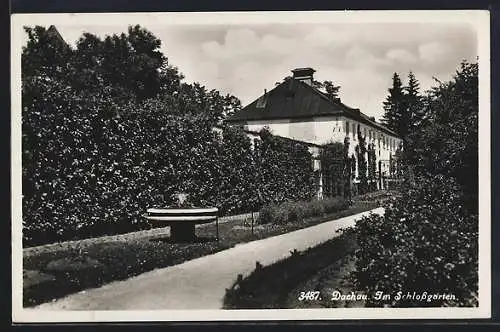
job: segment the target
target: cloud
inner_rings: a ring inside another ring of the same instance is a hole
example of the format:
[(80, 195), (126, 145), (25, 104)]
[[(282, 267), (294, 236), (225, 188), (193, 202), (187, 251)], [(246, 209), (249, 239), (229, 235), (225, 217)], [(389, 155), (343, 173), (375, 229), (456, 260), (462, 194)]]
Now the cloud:
[(431, 42), (419, 46), (418, 50), (420, 59), (426, 62), (433, 63), (438, 63), (442, 61), (446, 61), (449, 56), (451, 52), (449, 46), (443, 43), (435, 42)]
[(260, 40), (256, 46), (260, 46), (264, 51), (280, 54), (289, 54), (297, 51), (298, 46), (298, 42), (292, 38), (281, 38), (273, 34), (267, 34)]
[(205, 77), (214, 79), (219, 77), (219, 66), (216, 62), (205, 61), (200, 63), (198, 67), (200, 75)]
[(327, 47), (344, 45), (348, 44), (352, 42), (352, 32), (347, 31), (342, 25), (338, 25), (334, 28), (324, 26), (320, 26), (315, 28), (309, 33), (308, 33), (304, 39), (305, 43), (309, 46), (316, 47)]
[[(391, 84), (392, 73), (399, 72), (405, 84), (407, 73), (412, 70), (420, 82), (422, 90), (428, 89), (433, 83), (432, 76), (445, 80), (450, 79), (462, 59), (475, 60), (477, 53), (477, 34), (472, 26), (457, 23), (429, 24), (407, 23), (400, 24), (360, 23), (247, 25), (243, 22), (236, 25), (199, 25), (171, 26), (159, 23), (146, 27), (162, 40), (162, 50), (169, 59), (169, 63), (178, 67), (185, 75), (187, 81), (199, 81), (209, 89), (215, 88), (224, 93), (230, 93), (240, 98), (243, 104), (247, 104), (260, 96), (264, 89), (272, 89), (275, 82), (280, 81), (294, 68), (310, 66), (316, 69), (315, 78), (320, 81), (331, 80), (341, 86), (340, 97), (349, 106), (358, 107), (367, 114), (379, 117), (383, 112), (382, 103)], [(102, 35), (126, 31), (126, 26), (72, 26), (61, 28), (60, 32), (66, 40), (75, 40), (85, 31)]]
[(208, 56), (208, 57), (221, 59), (230, 57), (230, 54), (224, 51), (223, 47), (217, 42), (215, 41), (207, 41), (209, 42), (204, 42), (201, 46), (202, 51)]
[(417, 61), (417, 57), (409, 51), (404, 49), (391, 49), (386, 53), (386, 57), (390, 60), (402, 63), (408, 64), (412, 64), (416, 62)]

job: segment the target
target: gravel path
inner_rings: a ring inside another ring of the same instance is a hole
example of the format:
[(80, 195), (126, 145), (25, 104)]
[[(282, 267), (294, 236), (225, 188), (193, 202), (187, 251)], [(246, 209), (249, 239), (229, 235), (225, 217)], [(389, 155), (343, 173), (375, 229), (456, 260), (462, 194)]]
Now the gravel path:
[(143, 310), (166, 309), (221, 309), (226, 288), (231, 287), (238, 274), (247, 275), (253, 271), (257, 261), (265, 266), (273, 263), (290, 255), (290, 251), (296, 249), (301, 251), (324, 242), (338, 235), (337, 230), (354, 225), (356, 219), (371, 212), (380, 214), (384, 212), (383, 208), (378, 208), (373, 210), (331, 221), (285, 234), (239, 245), (212, 255), (206, 256), (173, 266), (148, 272), (126, 280), (111, 283), (98, 288), (92, 289), (68, 296), (51, 303), (43, 304), (28, 310)]

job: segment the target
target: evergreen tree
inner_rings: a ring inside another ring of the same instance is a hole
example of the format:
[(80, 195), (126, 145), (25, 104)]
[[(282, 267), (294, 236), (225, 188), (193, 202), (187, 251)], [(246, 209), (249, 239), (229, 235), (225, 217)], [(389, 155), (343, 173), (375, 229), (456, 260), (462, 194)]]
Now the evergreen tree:
[(425, 111), (423, 107), (423, 99), (420, 93), (420, 85), (413, 72), (410, 71), (408, 75), (408, 86), (403, 89), (406, 93), (406, 105), (410, 114), (411, 123), (409, 127), (409, 133), (414, 132), (415, 130), (423, 125), (425, 118)]
[(405, 110), (405, 97), (401, 79), (397, 73), (393, 73), (393, 83), (391, 88), (389, 88), (389, 95), (383, 105), (385, 112), (382, 121), (386, 127), (394, 131), (402, 136), (406, 136), (407, 131), (408, 121), (407, 116)]
[(405, 144), (404, 152), (407, 160), (410, 164), (413, 163), (414, 155), (414, 145), (419, 143), (415, 136), (424, 124), (425, 116), (425, 111), (423, 107), (423, 99), (419, 92), (420, 88), (419, 83), (413, 72), (410, 71), (408, 75), (408, 86), (404, 87), (405, 95), (405, 104), (406, 108), (405, 115), (405, 121), (407, 121), (406, 135), (403, 137)]

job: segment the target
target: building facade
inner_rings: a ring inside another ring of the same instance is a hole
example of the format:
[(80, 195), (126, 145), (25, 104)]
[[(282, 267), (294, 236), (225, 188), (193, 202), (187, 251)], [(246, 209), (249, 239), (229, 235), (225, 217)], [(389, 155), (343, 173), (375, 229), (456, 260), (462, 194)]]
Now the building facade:
[[(315, 164), (315, 169), (322, 169), (319, 160), (320, 147), (329, 143), (344, 143), (345, 139), (349, 139), (349, 155), (357, 159), (357, 148), (360, 134), (365, 140), (366, 146), (374, 149), (376, 161), (378, 178), (386, 178), (390, 176), (391, 170), (391, 163), (394, 159), (397, 151), (402, 148), (402, 140), (397, 134), (356, 109), (343, 104), (338, 98), (332, 99), (325, 93), (314, 86), (314, 68), (299, 68), (292, 71), (293, 77), (284, 81), (268, 92), (264, 91), (263, 95), (228, 118), (227, 122), (234, 125), (243, 126), (251, 139), (257, 139), (255, 133), (266, 127), (275, 135), (288, 138), (310, 144), (310, 151), (316, 159)], [(359, 171), (356, 165), (354, 182), (359, 181)], [(322, 196), (321, 189), (324, 184), (320, 183), (318, 196)], [(377, 188), (385, 186), (378, 180)]]

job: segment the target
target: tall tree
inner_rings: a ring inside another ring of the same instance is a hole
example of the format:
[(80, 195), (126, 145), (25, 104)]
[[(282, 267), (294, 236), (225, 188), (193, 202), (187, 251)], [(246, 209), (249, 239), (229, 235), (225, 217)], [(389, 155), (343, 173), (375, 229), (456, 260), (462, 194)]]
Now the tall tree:
[(408, 85), (404, 88), (406, 100), (406, 104), (409, 114), (411, 122), (409, 127), (409, 131), (412, 132), (418, 128), (422, 126), (425, 119), (425, 111), (423, 107), (423, 99), (420, 93), (420, 85), (413, 72), (410, 71), (408, 75)]
[(418, 140), (415, 139), (415, 136), (423, 126), (426, 119), (425, 114), (425, 110), (423, 106), (423, 99), (420, 93), (420, 85), (413, 72), (410, 71), (408, 75), (408, 85), (404, 87), (405, 95), (405, 105), (406, 109), (404, 113), (405, 122), (407, 120), (406, 134), (403, 138), (405, 143), (404, 153), (408, 162), (412, 165), (414, 157), (414, 145), (419, 144)]
[(118, 90), (126, 91), (126, 95), (130, 93), (139, 100), (143, 100), (155, 96), (160, 92), (166, 78), (164, 74), (167, 59), (160, 50), (161, 41), (146, 29), (137, 25), (128, 27), (128, 33), (109, 35), (102, 40), (96, 35), (86, 33), (78, 40), (74, 60), (76, 70), (83, 75), (73, 75), (78, 85), (82, 88), (90, 88), (95, 87), (99, 89), (102, 85), (114, 87)]
[(52, 76), (57, 75), (61, 77), (67, 76), (67, 71), (73, 52), (71, 48), (67, 45), (59, 34), (54, 26), (51, 26), (47, 29), (41, 26), (35, 26), (34, 28), (28, 27), (23, 27), (28, 36), (27, 44), (23, 47), (21, 60), (22, 62), (22, 73), (24, 77), (36, 75), (42, 73)]
[(382, 121), (388, 128), (396, 132), (404, 137), (407, 134), (408, 120), (405, 110), (405, 97), (402, 82), (398, 74), (394, 72), (392, 80), (392, 87), (388, 89), (389, 94), (383, 104), (384, 110), (385, 112)]

